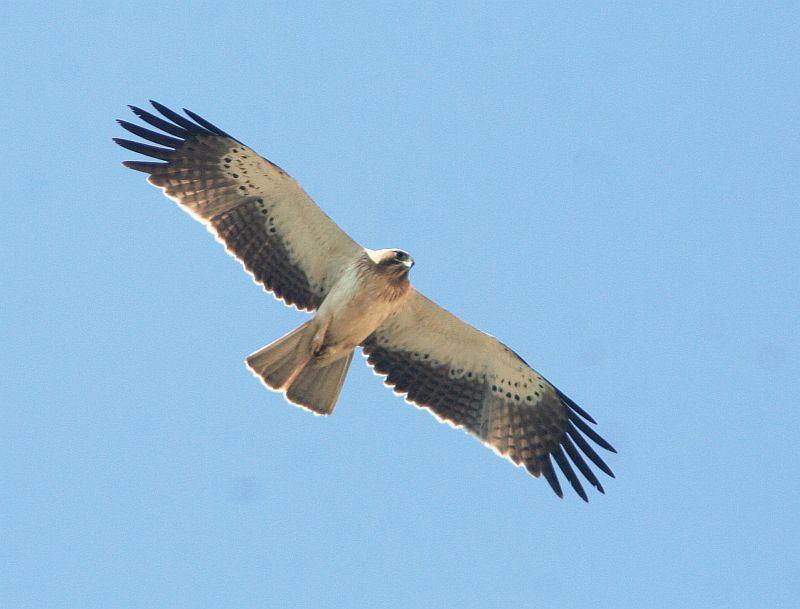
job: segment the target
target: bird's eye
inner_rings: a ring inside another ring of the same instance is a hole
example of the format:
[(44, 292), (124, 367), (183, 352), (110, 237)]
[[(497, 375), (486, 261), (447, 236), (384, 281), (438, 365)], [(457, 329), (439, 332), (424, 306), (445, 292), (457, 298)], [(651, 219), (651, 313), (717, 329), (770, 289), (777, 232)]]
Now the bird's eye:
[(404, 261), (408, 258), (408, 254), (404, 252), (400, 251), (396, 251), (398, 252), (395, 252), (395, 256), (398, 260), (403, 261)]

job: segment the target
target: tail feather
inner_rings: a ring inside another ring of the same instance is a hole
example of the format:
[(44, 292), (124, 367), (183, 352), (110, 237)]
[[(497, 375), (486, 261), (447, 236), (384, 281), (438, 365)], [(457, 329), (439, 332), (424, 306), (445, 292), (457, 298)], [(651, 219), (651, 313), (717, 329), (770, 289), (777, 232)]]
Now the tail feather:
[(352, 350), (348, 355), (331, 362), (318, 363), (315, 359), (308, 363), (291, 382), (286, 393), (287, 400), (305, 407), (319, 414), (329, 414), (333, 411), (351, 362), (354, 353)]
[(317, 359), (312, 354), (311, 344), (315, 329), (309, 321), (246, 358), (246, 363), (253, 373), (260, 377), (268, 387), (285, 393), (287, 400), (319, 414), (330, 414), (334, 408), (353, 356), (352, 350), (348, 355), (331, 362), (325, 359)]
[(277, 390), (284, 390), (296, 374), (311, 358), (311, 340), (314, 333), (309, 321), (247, 357), (246, 363), (253, 373), (260, 377), (268, 387)]

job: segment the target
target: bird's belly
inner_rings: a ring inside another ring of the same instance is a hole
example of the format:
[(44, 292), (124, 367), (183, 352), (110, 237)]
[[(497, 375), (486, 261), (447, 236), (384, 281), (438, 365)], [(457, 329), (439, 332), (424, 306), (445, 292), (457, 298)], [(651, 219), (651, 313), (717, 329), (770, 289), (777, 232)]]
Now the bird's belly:
[(364, 341), (391, 313), (395, 307), (390, 303), (380, 301), (362, 302), (354, 300), (332, 314), (325, 336), (324, 344), (328, 349), (346, 351), (355, 347)]

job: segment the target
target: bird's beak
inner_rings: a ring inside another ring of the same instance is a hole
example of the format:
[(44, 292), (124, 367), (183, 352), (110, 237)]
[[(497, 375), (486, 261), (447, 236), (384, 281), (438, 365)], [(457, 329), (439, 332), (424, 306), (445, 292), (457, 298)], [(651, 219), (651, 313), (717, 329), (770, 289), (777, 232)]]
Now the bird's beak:
[(414, 258), (409, 257), (403, 264), (406, 265), (409, 270), (414, 266), (415, 262), (413, 259)]

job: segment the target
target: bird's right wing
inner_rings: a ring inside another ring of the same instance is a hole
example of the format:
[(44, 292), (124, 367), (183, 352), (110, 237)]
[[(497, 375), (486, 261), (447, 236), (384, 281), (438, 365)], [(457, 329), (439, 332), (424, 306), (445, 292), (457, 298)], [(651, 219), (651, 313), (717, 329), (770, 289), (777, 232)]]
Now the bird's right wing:
[(196, 114), (184, 109), (189, 119), (155, 102), (151, 102), (163, 118), (136, 107), (130, 107), (138, 117), (158, 131), (124, 121), (117, 121), (128, 131), (159, 146), (118, 138), (114, 142), (128, 149), (164, 162), (126, 161), (124, 166), (150, 174), (148, 181), (162, 190), (207, 227), (243, 265), (255, 280), (288, 304), (307, 310), (316, 309), (347, 265), (364, 250), (334, 223), (286, 172)]
[(603, 487), (584, 459), (584, 455), (600, 469), (612, 477), (612, 472), (585, 438), (591, 439), (597, 446), (616, 451), (587, 424), (595, 422), (587, 413), (534, 370), (514, 352), (496, 339), (461, 320), (414, 290), (402, 308), (382, 324), (362, 345), (369, 363), (377, 373), (386, 376), (385, 382), (409, 401), (428, 410), (439, 419), (466, 430), (515, 464), (524, 466), (535, 477), (543, 475), (558, 495), (563, 495), (551, 459), (557, 464), (576, 492), (586, 501), (587, 497), (571, 462), (592, 485), (603, 493)]

